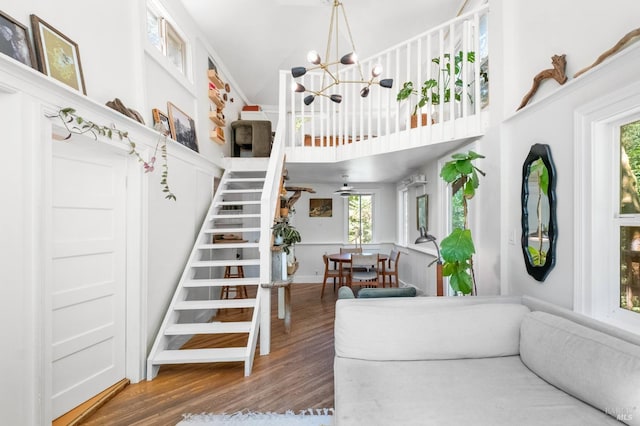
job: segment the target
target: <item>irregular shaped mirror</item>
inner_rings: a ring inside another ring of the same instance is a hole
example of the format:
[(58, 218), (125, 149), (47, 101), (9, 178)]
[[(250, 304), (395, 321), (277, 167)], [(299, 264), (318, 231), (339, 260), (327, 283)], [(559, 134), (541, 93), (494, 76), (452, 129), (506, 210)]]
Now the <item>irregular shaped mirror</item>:
[(545, 144), (534, 144), (531, 149), (523, 165), (523, 174), (521, 199), (522, 211), (522, 236), (521, 241), (524, 259), (528, 273), (538, 281), (544, 281), (555, 264), (555, 247), (557, 227), (556, 216), (555, 177), (555, 170), (549, 146)]

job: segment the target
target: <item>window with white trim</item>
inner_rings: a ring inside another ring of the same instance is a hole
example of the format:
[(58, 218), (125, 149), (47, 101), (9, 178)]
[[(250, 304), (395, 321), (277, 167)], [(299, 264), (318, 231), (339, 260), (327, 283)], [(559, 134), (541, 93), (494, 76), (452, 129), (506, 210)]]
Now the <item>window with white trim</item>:
[(615, 130), (617, 150), (619, 154), (617, 164), (614, 168), (618, 177), (615, 181), (619, 182), (619, 190), (616, 204), (619, 213), (613, 217), (614, 226), (619, 230), (614, 234), (619, 237), (618, 243), (619, 249), (618, 263), (619, 269), (619, 287), (609, 289), (618, 295), (614, 300), (615, 307), (631, 312), (640, 313), (640, 195), (638, 184), (640, 177), (640, 118), (635, 116), (636, 120), (616, 123)]
[(401, 215), (398, 216), (402, 218), (401, 225), (399, 244), (402, 246), (407, 246), (409, 243), (409, 234), (410, 236), (409, 227), (410, 220), (409, 209), (409, 192), (406, 188), (401, 191)]
[(348, 214), (347, 218), (348, 222), (348, 242), (357, 244), (373, 243), (373, 194), (357, 194), (348, 196)]
[(146, 28), (147, 38), (151, 44), (159, 50), (168, 60), (173, 65), (184, 75), (186, 75), (186, 54), (187, 46), (184, 38), (176, 28), (177, 27), (169, 22), (165, 14), (155, 2), (147, 2), (147, 24)]

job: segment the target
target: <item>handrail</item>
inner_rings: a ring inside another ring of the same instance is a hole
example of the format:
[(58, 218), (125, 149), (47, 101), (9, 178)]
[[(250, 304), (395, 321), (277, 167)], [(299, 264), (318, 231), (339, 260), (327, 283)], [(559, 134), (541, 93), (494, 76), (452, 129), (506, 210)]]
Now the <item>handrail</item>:
[[(254, 320), (259, 314), (260, 334), (260, 353), (264, 355), (270, 353), (271, 295), (271, 291), (267, 286), (271, 283), (272, 267), (272, 256), (271, 247), (272, 239), (271, 227), (274, 221), (277, 204), (279, 200), (280, 182), (284, 165), (284, 140), (285, 120), (279, 120), (268, 164), (260, 203), (261, 207), (261, 216), (259, 250), (260, 256), (260, 273), (257, 305), (260, 309), (254, 311)], [(256, 346), (258, 329), (251, 329), (249, 337), (252, 356)]]

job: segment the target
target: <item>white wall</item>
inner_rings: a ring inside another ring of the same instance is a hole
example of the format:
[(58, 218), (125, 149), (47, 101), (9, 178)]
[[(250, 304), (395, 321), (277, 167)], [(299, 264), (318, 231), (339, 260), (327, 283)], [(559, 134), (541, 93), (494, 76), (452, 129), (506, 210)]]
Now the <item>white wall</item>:
[[(232, 95), (236, 101), (225, 109), (228, 124), (235, 119), (244, 101), (241, 91), (224, 73), (223, 63), (200, 39), (197, 29), (188, 21), (177, 22), (193, 45), (194, 73), (192, 80), (178, 79), (144, 50), (145, 1), (116, 0), (108, 3), (79, 1), (57, 2), (27, 0), (22, 2), (3, 2), (0, 9), (30, 28), (29, 14), (34, 13), (78, 44), (87, 91), (87, 98), (38, 73), (2, 57), (0, 61), (0, 103), (6, 137), (1, 172), (6, 187), (2, 212), (2, 267), (0, 281), (4, 294), (12, 301), (2, 312), (2, 335), (7, 347), (3, 361), (0, 403), (5, 421), (14, 424), (43, 424), (49, 422), (48, 393), (51, 388), (49, 369), (48, 326), (42, 313), (44, 301), (42, 289), (46, 279), (44, 265), (49, 233), (47, 216), (42, 209), (47, 206), (47, 166), (50, 162), (50, 120), (43, 117), (44, 111), (55, 111), (58, 107), (73, 106), (82, 115), (101, 124), (115, 123), (119, 128), (129, 131), (145, 156), (153, 150), (158, 135), (150, 131), (152, 107), (166, 111), (166, 101), (172, 101), (196, 120), (200, 155), (172, 141), (168, 141), (169, 183), (178, 200), (174, 202), (165, 200), (159, 184), (162, 160), (158, 158), (155, 174), (143, 174), (138, 166), (132, 168), (137, 172), (129, 178), (129, 197), (138, 212), (136, 217), (130, 217), (129, 256), (127, 264), (129, 302), (140, 303), (140, 309), (128, 310), (128, 320), (139, 330), (128, 330), (127, 343), (130, 354), (140, 350), (128, 363), (127, 375), (136, 381), (140, 378), (132, 370), (143, 367), (146, 350), (154, 336), (179, 277), (211, 197), (213, 177), (221, 174), (222, 157), (229, 152), (228, 145), (219, 146), (208, 139), (207, 56), (213, 56), (225, 81), (231, 81)], [(146, 128), (103, 106), (108, 101), (117, 97), (142, 114), (147, 124)]]
[[(477, 142), (477, 151), (487, 157), (479, 163), (487, 173), (478, 192), (475, 208), (481, 212), (477, 220), (477, 233), (474, 237), (478, 251), (477, 267), (481, 294), (494, 294), (501, 285), (503, 292), (520, 284), (513, 281), (522, 279), (528, 291), (532, 284), (528, 279), (519, 252), (513, 258), (513, 245), (505, 248), (514, 228), (519, 229), (519, 222), (510, 223), (511, 215), (520, 215), (514, 203), (519, 203), (519, 189), (514, 193), (514, 185), (519, 188), (521, 177), (521, 165), (532, 142), (539, 135), (538, 142), (550, 143), (541, 137), (564, 141), (551, 149), (554, 155), (571, 157), (571, 130), (567, 128), (572, 121), (571, 114), (566, 111), (549, 110), (543, 119), (537, 118), (522, 127), (511, 123), (504, 130), (500, 125), (504, 119), (512, 116), (532, 84), (534, 76), (544, 69), (552, 68), (551, 57), (555, 54), (566, 54), (569, 82), (575, 72), (593, 63), (600, 54), (611, 47), (628, 32), (637, 27), (637, 18), (640, 14), (640, 3), (633, 0), (623, 0), (605, 6), (600, 2), (590, 0), (581, 2), (543, 0), (536, 2), (516, 2), (508, 0), (491, 0), (489, 36), (490, 40), (490, 96), (491, 126), (484, 137)], [(552, 286), (537, 295), (552, 301), (560, 301), (565, 305), (570, 306), (570, 292), (563, 283), (560, 289)], [(556, 81), (543, 81), (529, 105), (533, 105), (561, 89)], [(554, 270), (549, 279), (571, 280), (571, 272)], [(562, 245), (558, 249), (568, 249), (562, 256), (567, 256), (572, 248)], [(561, 241), (566, 237), (566, 226), (561, 228)], [(563, 177), (567, 167), (559, 168)], [(587, 99), (595, 99), (596, 94), (592, 93)], [(514, 237), (518, 241), (520, 233)]]
[[(637, 72), (640, 67), (640, 45), (634, 45), (622, 52), (614, 59), (568, 83), (546, 99), (523, 110), (505, 122), (502, 131), (505, 160), (503, 164), (505, 175), (515, 177), (506, 181), (502, 192), (504, 213), (503, 223), (504, 269), (506, 273), (504, 285), (510, 294), (528, 294), (569, 308), (573, 307), (574, 290), (575, 242), (574, 224), (577, 213), (574, 207), (575, 167), (574, 142), (580, 147), (579, 141), (574, 141), (576, 136), (574, 114), (578, 108), (600, 98), (604, 98), (627, 85), (637, 82)], [(527, 274), (520, 245), (520, 197), (522, 174), (522, 164), (533, 143), (544, 143), (550, 145), (557, 173), (557, 184), (556, 188), (558, 232), (556, 266), (543, 283), (537, 282)], [(515, 244), (510, 243), (509, 235), (515, 235)], [(579, 212), (589, 218), (591, 212)]]
[[(544, 69), (551, 68), (551, 57), (555, 54), (567, 54), (567, 74), (570, 78), (579, 70), (593, 63), (599, 55), (610, 48), (628, 32), (638, 27), (638, 17), (640, 13), (640, 3), (635, 0), (619, 0), (606, 4), (592, 0), (578, 2), (545, 0), (530, 2), (503, 0), (491, 0), (490, 38), (491, 66), (490, 80), (491, 88), (491, 115), (496, 114), (495, 101), (504, 106), (504, 115), (500, 115), (497, 119), (511, 115), (530, 88), (534, 76)], [(546, 81), (531, 102), (539, 100), (557, 90), (558, 85), (553, 81)]]

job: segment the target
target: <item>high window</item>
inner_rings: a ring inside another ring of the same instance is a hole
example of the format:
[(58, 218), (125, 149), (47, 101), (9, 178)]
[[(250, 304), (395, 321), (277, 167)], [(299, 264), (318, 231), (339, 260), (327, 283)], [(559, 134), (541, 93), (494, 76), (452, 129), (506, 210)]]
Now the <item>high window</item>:
[(181, 73), (186, 75), (186, 53), (187, 47), (184, 39), (173, 25), (167, 20), (166, 15), (155, 2), (147, 2), (147, 37), (150, 43), (160, 51)]
[(373, 240), (373, 195), (369, 194), (359, 194), (348, 196), (348, 241), (354, 243), (371, 243)]

